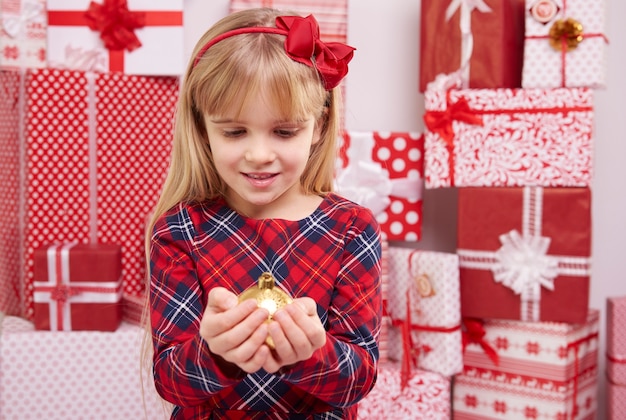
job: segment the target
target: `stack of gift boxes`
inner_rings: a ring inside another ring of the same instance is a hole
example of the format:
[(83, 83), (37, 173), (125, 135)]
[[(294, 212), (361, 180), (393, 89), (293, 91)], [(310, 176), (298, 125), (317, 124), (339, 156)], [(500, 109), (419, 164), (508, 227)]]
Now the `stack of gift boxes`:
[(527, 418), (582, 419), (594, 418), (597, 406), (599, 311), (589, 308), (591, 236), (591, 192), (593, 129), (593, 89), (603, 87), (606, 43), (604, 32), (604, 7), (603, 0), (497, 0), (445, 2), (422, 0), (421, 79), (425, 103), (425, 188), (457, 188), (458, 198), (457, 251), (459, 262), (461, 316), (463, 320), (463, 368), (454, 379), (452, 409), (454, 419)]

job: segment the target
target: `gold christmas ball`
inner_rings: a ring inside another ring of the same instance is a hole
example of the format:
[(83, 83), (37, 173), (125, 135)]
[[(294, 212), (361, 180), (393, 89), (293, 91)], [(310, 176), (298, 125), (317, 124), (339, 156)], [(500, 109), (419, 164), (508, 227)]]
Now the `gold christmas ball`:
[[(239, 296), (239, 302), (249, 299), (255, 299), (259, 307), (264, 308), (269, 312), (268, 318), (266, 322), (270, 322), (274, 313), (279, 309), (285, 306), (293, 301), (291, 297), (285, 292), (275, 286), (275, 279), (270, 273), (264, 272), (258, 279), (257, 283), (244, 291)], [(272, 339), (269, 334), (265, 342), (271, 349), (276, 348)]]
[(569, 17), (567, 20), (556, 20), (551, 27), (549, 33), (549, 41), (552, 48), (558, 51), (563, 51), (564, 49), (568, 52), (574, 50), (583, 39), (583, 27), (581, 23)]

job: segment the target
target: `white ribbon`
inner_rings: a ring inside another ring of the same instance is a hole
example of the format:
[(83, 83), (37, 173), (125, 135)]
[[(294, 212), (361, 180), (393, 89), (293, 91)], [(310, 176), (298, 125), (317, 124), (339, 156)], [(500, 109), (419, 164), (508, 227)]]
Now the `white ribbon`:
[(108, 73), (108, 52), (106, 49), (97, 47), (89, 49), (69, 44), (65, 46), (63, 61), (59, 62), (52, 62), (51, 65), (55, 67), (86, 72), (91, 72)]
[(462, 38), (461, 51), (461, 62), (460, 69), (462, 73), (463, 87), (467, 88), (469, 83), (470, 61), (473, 50), (473, 36), (471, 28), (471, 12), (475, 9), (482, 13), (489, 13), (493, 10), (482, 0), (452, 0), (447, 9), (445, 16), (448, 22), (460, 7), (460, 19), (459, 26)]
[(24, 0), (21, 13), (17, 15), (13, 15), (6, 13), (2, 18), (2, 26), (5, 32), (12, 38), (16, 38), (23, 30), (27, 23), (36, 23), (45, 25), (45, 13), (43, 4), (36, 0)]
[(375, 141), (371, 133), (363, 134), (350, 134), (351, 143), (348, 149), (348, 165), (337, 177), (335, 186), (338, 193), (347, 198), (371, 210), (375, 216), (384, 212), (391, 202), (391, 197), (405, 198), (409, 200), (421, 200), (422, 188), (422, 178), (414, 179), (404, 178), (390, 179), (389, 174), (379, 163), (373, 161), (371, 156)]

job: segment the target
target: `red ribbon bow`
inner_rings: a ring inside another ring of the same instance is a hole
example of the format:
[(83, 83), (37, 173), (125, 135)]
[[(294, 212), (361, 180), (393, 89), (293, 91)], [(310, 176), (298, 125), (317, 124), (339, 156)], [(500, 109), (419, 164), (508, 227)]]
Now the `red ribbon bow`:
[(74, 290), (69, 286), (61, 284), (56, 286), (51, 292), (51, 299), (57, 301), (59, 304), (63, 305), (68, 301), (70, 297), (80, 294), (80, 292)]
[(482, 117), (478, 116), (470, 107), (466, 99), (461, 97), (456, 103), (450, 103), (448, 98), (446, 111), (427, 111), (424, 116), (424, 121), (429, 131), (438, 133), (448, 146), (452, 148), (454, 135), (455, 135), (452, 124), (453, 120), (461, 121), (470, 124), (483, 126), (483, 122)]
[(288, 55), (294, 60), (317, 69), (323, 79), (325, 88), (329, 90), (337, 86), (348, 72), (348, 64), (353, 57), (355, 48), (339, 42), (331, 42), (325, 43), (320, 40), (319, 25), (312, 14), (304, 18), (297, 16), (281, 16), (276, 19), (276, 27), (287, 31), (285, 43), (285, 48)]
[(488, 357), (493, 361), (496, 366), (499, 365), (499, 358), (496, 351), (484, 338), (486, 333), (483, 327), (483, 323), (480, 319), (464, 318), (463, 321), (464, 329), (462, 335), (462, 341), (463, 353), (467, 345), (471, 343), (479, 344), (483, 349)]
[(100, 4), (93, 1), (90, 4), (88, 10), (84, 13), (90, 29), (100, 32), (100, 36), (106, 48), (113, 51), (124, 50), (132, 51), (138, 48), (142, 45), (139, 39), (134, 32), (135, 29), (145, 26), (145, 12), (132, 12), (128, 10), (127, 0), (104, 0), (104, 4)]

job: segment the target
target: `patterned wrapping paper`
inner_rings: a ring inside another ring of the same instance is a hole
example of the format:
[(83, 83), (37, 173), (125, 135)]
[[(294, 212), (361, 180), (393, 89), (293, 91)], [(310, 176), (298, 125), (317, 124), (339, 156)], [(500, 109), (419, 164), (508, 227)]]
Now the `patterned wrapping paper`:
[(588, 313), (591, 254), (591, 191), (587, 188), (525, 188), (461, 188), (458, 192), (457, 252), (459, 256), (461, 292), (461, 314), (465, 317), (584, 323)]
[[(130, 0), (126, 3), (113, 0), (102, 0), (95, 2), (88, 0), (47, 0), (48, 12), (48, 60), (50, 67), (89, 71), (108, 72), (122, 72), (127, 74), (161, 76), (178, 76), (183, 74), (185, 68), (183, 18), (183, 0)], [(109, 22), (117, 22), (113, 28), (109, 27)], [(120, 38), (129, 42), (119, 42)]]
[(401, 368), (399, 363), (389, 362), (379, 364), (378, 379), (372, 391), (359, 403), (357, 420), (404, 420), (408, 419), (437, 420), (449, 419), (451, 411), (451, 379), (433, 372), (421, 371), (414, 371), (407, 385), (402, 387), (400, 377)]
[(45, 0), (0, 0), (0, 68), (41, 68), (47, 66), (46, 53), (47, 47), (46, 36), (47, 24)]
[(380, 224), (383, 239), (391, 241), (417, 241), (421, 238), (423, 175), (423, 136), (413, 132), (365, 132), (349, 131), (340, 138), (338, 166), (335, 182), (337, 192), (343, 196), (371, 209)]
[[(27, 71), (23, 85), (23, 97), (18, 95), (17, 118), (12, 113), (1, 115), (0, 134), (1, 146), (12, 153), (7, 159), (14, 162), (9, 184), (0, 186), (3, 197), (15, 193), (19, 203), (0, 214), (0, 228), (7, 230), (11, 226), (22, 226), (0, 243), (0, 266), (13, 264), (9, 259), (11, 255), (21, 262), (16, 268), (11, 265), (10, 279), (6, 280), (15, 291), (20, 307), (18, 313), (30, 319), (33, 315), (33, 250), (43, 245), (60, 242), (116, 243), (123, 246), (122, 260), (124, 292), (133, 295), (141, 294), (145, 281), (144, 235), (146, 216), (155, 204), (168, 167), (171, 144), (171, 124), (178, 91), (178, 79), (171, 77), (152, 77), (130, 76), (119, 73), (98, 74), (56, 69)], [(8, 78), (13, 82), (20, 83), (20, 79)], [(9, 86), (16, 91), (20, 91), (19, 86)]]
[(460, 0), (421, 0), (420, 49), (420, 92), (424, 92), (438, 74), (460, 71), (463, 77), (463, 88), (521, 88), (521, 81), (523, 50), (524, 0), (480, 0), (476, 1)]
[[(599, 310), (590, 309), (583, 324), (494, 320), (483, 320), (482, 331), (473, 331), (474, 340), (469, 340), (465, 350), (463, 374), (456, 375), (453, 392), (454, 419), (490, 419), (497, 418), (516, 419), (542, 418), (559, 419), (594, 419), (597, 407)], [(486, 354), (495, 352), (495, 359)]]
[(394, 326), (389, 332), (390, 338), (389, 357), (393, 360), (403, 361), (405, 370), (410, 370), (413, 365), (419, 369), (437, 373), (448, 377), (460, 372), (463, 369), (459, 277), (459, 260), (456, 254), (420, 250), (391, 246), (389, 250), (389, 310)]
[(34, 321), (36, 330), (69, 331), (89, 330), (104, 331), (115, 331), (120, 325), (122, 318), (122, 269), (121, 265), (122, 249), (120, 245), (110, 244), (90, 244), (69, 243), (41, 247), (34, 252)]
[(532, 89), (455, 89), (445, 90), (434, 86), (425, 93), (425, 188), (460, 187), (542, 186), (546, 187), (569, 186), (589, 186), (592, 178), (593, 132), (594, 111), (592, 90), (584, 88)]
[[(584, 87), (600, 88), (605, 87), (606, 77), (606, 61), (608, 41), (605, 35), (606, 17), (606, 0), (526, 0), (524, 55), (522, 78), (522, 86), (526, 88)], [(562, 39), (563, 34), (573, 38), (577, 33), (571, 24), (581, 24), (582, 41), (569, 44)]]
[(608, 297), (606, 303), (606, 328), (607, 332), (606, 341), (606, 365), (607, 387), (608, 414), (610, 420), (617, 420), (621, 418), (626, 411), (626, 296)]
[(305, 16), (313, 13), (320, 26), (320, 38), (326, 42), (347, 42), (347, 26), (348, 0), (230, 0), (230, 13), (252, 8), (263, 7), (271, 7), (288, 12), (290, 11)]
[(34, 420), (39, 419), (60, 420), (85, 418), (87, 412), (91, 418), (106, 419), (144, 419), (156, 420), (169, 418), (169, 406), (157, 395), (149, 366), (140, 371), (140, 361), (151, 356), (142, 353), (142, 342), (145, 330), (123, 322), (116, 332), (79, 331), (59, 331), (51, 332), (35, 331), (33, 324), (21, 318), (9, 316), (3, 319), (0, 341), (0, 420)]

